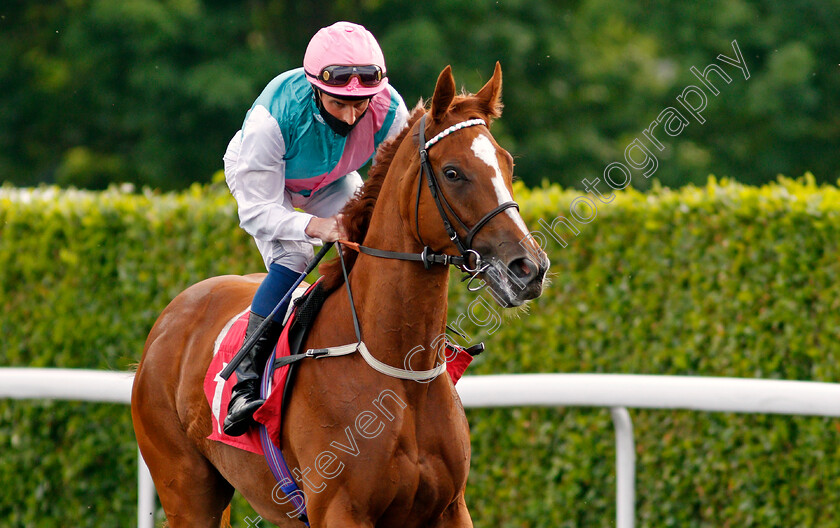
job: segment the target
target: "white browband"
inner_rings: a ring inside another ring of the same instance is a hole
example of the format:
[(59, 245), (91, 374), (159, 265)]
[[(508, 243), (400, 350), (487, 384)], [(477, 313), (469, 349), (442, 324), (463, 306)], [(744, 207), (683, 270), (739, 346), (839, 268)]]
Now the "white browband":
[(424, 145), (424, 149), (427, 150), (433, 145), (445, 137), (458, 130), (469, 127), (479, 125), (486, 125), (485, 121), (479, 118), (475, 118), (455, 124), (444, 130), (429, 140)]

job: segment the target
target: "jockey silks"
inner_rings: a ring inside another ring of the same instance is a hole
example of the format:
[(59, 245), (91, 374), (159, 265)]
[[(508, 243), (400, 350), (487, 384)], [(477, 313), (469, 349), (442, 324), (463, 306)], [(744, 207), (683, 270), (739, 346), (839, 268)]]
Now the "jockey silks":
[(346, 137), (336, 134), (324, 120), (316, 104), (314, 91), (301, 68), (280, 74), (268, 84), (247, 114), (241, 130), (234, 135), (224, 156), (226, 180), (238, 204), (240, 224), (249, 234), (262, 241), (284, 240), (317, 243), (316, 239), (307, 236), (304, 231), (312, 215), (295, 211), (291, 208), (292, 194), (307, 197), (361, 167), (370, 160), (378, 146), (388, 138), (397, 134), (405, 125), (408, 112), (400, 95), (390, 86), (372, 97), (368, 109)]

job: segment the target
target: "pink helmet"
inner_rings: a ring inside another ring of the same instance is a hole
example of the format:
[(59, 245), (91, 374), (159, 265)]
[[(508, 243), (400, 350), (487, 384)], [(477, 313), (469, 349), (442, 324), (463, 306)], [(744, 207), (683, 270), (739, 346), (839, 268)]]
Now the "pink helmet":
[(388, 83), (383, 53), (374, 36), (361, 25), (348, 22), (337, 22), (332, 25), (319, 30), (310, 41), (305, 52), (303, 64), (309, 82), (322, 91), (337, 97), (368, 97), (374, 95), (387, 87)]

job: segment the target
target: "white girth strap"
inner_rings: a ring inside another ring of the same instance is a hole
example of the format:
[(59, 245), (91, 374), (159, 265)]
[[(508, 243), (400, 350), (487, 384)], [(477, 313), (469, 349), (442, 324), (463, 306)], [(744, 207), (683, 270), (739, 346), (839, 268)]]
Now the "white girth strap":
[(373, 357), (363, 342), (356, 343), (322, 349), (308, 349), (304, 355), (310, 357), (320, 358), (341, 356), (350, 354), (358, 351), (367, 363), (375, 370), (388, 376), (400, 379), (419, 381), (429, 381), (434, 379), (446, 371), (446, 361), (441, 362), (438, 366), (430, 370), (416, 371), (396, 368), (386, 364)]

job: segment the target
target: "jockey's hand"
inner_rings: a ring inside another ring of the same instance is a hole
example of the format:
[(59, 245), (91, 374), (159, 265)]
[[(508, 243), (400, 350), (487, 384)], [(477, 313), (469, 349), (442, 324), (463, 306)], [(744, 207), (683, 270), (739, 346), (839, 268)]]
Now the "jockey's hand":
[(347, 235), (342, 224), (342, 219), (343, 215), (339, 214), (328, 218), (323, 218), (313, 217), (305, 228), (305, 232), (308, 236), (321, 239), (324, 243), (333, 242), (339, 239), (346, 239)]

